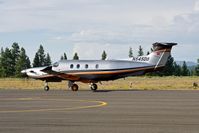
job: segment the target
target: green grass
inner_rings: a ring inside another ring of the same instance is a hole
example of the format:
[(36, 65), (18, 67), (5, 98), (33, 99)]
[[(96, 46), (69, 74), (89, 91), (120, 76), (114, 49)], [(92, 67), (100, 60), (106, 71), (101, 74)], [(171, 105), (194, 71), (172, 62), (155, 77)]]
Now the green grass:
[[(195, 88), (193, 87), (193, 83), (195, 82), (199, 84), (199, 77), (172, 77), (174, 76), (168, 77), (152, 77), (144, 76), (142, 77), (131, 77), (129, 78), (106, 82), (102, 82), (102, 85), (98, 84), (99, 89), (106, 90), (135, 90), (133, 89), (140, 90), (188, 90), (199, 89), (199, 88)], [(43, 82), (39, 80), (27, 79), (7, 78), (3, 78), (1, 79), (0, 80), (0, 89), (43, 89), (44, 84)], [(49, 83), (50, 88), (53, 89), (66, 89), (67, 87), (67, 83), (68, 82), (64, 81), (63, 82), (53, 83)], [(79, 85), (80, 89), (84, 90), (88, 90), (89, 89), (88, 84), (78, 83), (77, 84)]]

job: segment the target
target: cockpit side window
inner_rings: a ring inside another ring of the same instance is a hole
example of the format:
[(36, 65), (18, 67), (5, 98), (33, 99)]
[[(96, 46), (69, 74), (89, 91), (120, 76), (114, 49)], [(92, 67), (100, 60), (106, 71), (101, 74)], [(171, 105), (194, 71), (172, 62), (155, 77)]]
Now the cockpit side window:
[(30, 72), (31, 73), (37, 73), (32, 70)]
[(58, 67), (59, 65), (58, 61), (57, 63), (56, 61), (53, 65), (53, 67)]

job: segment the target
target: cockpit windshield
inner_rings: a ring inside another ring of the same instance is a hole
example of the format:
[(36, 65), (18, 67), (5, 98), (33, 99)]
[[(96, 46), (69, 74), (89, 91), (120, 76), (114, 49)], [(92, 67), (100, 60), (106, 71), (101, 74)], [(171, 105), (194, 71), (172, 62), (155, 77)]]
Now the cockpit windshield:
[(53, 65), (53, 67), (58, 67), (59, 65), (58, 61), (57, 63), (56, 61)]

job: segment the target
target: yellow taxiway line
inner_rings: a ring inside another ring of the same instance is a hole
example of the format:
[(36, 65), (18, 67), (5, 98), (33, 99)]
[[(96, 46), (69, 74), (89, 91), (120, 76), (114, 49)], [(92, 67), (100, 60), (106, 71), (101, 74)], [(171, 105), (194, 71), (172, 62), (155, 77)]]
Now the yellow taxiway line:
[(95, 108), (105, 106), (109, 103), (101, 101), (89, 100), (81, 100), (65, 99), (50, 99), (34, 98), (10, 98), (8, 99), (0, 99), (2, 102), (2, 100), (5, 101), (32, 101), (41, 100), (48, 101), (46, 100), (53, 101), (71, 101), (80, 102), (93, 103), (97, 103), (97, 104), (85, 106), (79, 106), (71, 107), (55, 108), (49, 108), (41, 109), (43, 108), (37, 109), (33, 109), (17, 110), (0, 110), (0, 113), (17, 113), (32, 112), (36, 112), (53, 111), (66, 111), (73, 110), (84, 109)]

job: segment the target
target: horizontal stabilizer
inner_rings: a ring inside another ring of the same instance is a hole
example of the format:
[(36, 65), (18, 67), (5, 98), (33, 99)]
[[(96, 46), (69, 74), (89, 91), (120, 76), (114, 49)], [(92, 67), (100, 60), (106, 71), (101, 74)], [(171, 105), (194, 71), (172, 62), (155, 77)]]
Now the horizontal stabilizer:
[(167, 49), (171, 50), (172, 47), (178, 44), (176, 43), (167, 43), (161, 42), (157, 42), (153, 44), (153, 50), (156, 51), (160, 50)]

